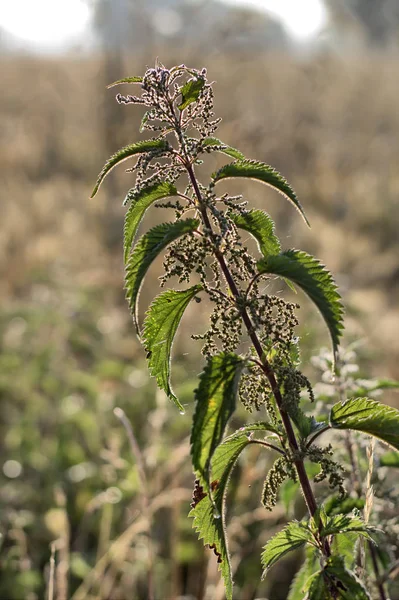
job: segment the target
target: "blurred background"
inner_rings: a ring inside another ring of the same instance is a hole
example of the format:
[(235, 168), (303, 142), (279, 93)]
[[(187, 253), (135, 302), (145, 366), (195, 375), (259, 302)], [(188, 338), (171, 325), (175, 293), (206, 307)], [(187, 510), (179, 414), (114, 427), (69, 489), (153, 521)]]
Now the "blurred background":
[[(159, 58), (168, 67), (179, 64), (208, 69), (209, 79), (215, 81), (216, 113), (224, 118), (217, 136), (248, 156), (276, 166), (294, 186), (313, 228), (306, 228), (292, 208), (272, 192), (251, 183), (243, 189), (251, 203), (270, 211), (285, 248), (298, 247), (315, 254), (334, 272), (346, 305), (346, 345), (358, 341), (361, 373), (399, 379), (399, 266), (398, 262), (399, 186), (399, 5), (397, 0), (224, 0), (36, 0), (15, 0), (0, 6), (0, 171), (1, 175), (0, 284), (0, 449), (1, 599), (116, 600), (148, 598), (153, 588), (156, 599), (220, 599), (224, 597), (213, 554), (198, 542), (187, 517), (193, 486), (188, 440), (194, 389), (202, 361), (197, 345), (190, 340), (190, 313), (186, 317), (175, 345), (174, 387), (188, 410), (181, 417), (147, 375), (144, 353), (136, 340), (123, 291), (122, 231), (124, 210), (120, 204), (133, 179), (121, 169), (110, 174), (95, 200), (88, 199), (96, 177), (107, 157), (120, 147), (139, 138), (140, 107), (119, 106), (105, 85), (123, 76), (140, 75)], [(229, 526), (237, 599), (283, 600), (301, 557), (294, 555), (261, 582), (259, 556), (261, 545), (287, 519), (283, 508), (267, 514), (257, 496), (267, 461), (249, 452), (237, 468), (232, 481)], [(309, 358), (330, 340), (318, 316), (301, 295), (304, 371), (313, 378)], [(157, 267), (153, 267), (142, 295), (141, 314), (157, 291)], [(123, 424), (112, 411), (122, 407), (132, 425), (136, 443), (131, 447)], [(298, 519), (305, 513), (300, 497), (294, 510)], [(248, 418), (239, 411), (236, 425)], [(384, 400), (396, 403), (394, 394)]]

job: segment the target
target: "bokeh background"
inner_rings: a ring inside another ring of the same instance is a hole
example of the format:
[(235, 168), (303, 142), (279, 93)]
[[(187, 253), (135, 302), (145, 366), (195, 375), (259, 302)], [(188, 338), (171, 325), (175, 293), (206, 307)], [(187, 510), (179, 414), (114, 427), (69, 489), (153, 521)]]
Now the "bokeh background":
[[(173, 383), (188, 411), (183, 417), (168, 403), (147, 374), (144, 354), (135, 337), (123, 290), (122, 233), (124, 195), (133, 180), (123, 169), (113, 171), (94, 200), (88, 199), (98, 171), (112, 152), (139, 137), (140, 108), (118, 105), (106, 84), (126, 75), (139, 75), (158, 58), (168, 66), (183, 63), (198, 68), (205, 66), (215, 83), (216, 113), (224, 118), (218, 136), (250, 157), (272, 164), (286, 176), (298, 193), (313, 228), (307, 229), (292, 208), (272, 192), (251, 183), (243, 189), (249, 201), (270, 211), (285, 248), (299, 247), (317, 255), (334, 273), (346, 304), (346, 344), (357, 343), (361, 373), (399, 379), (398, 233), (399, 217), (399, 12), (397, 0), (256, 0), (251, 2), (204, 0), (160, 0), (16, 1), (0, 6), (0, 192), (1, 210), (0, 233), (0, 531), (0, 598), (4, 600), (84, 600), (146, 599), (154, 589), (156, 599), (222, 600), (224, 596), (213, 554), (198, 542), (187, 517), (193, 486), (188, 440), (194, 387), (202, 362), (197, 346), (190, 339), (190, 313), (185, 319), (174, 347)], [(301, 557), (294, 555), (260, 582), (260, 546), (288, 518), (282, 507), (267, 514), (256, 494), (268, 463), (250, 452), (236, 468), (231, 487), (229, 526), (237, 600), (283, 600)], [(320, 319), (301, 296), (304, 371), (313, 377), (309, 357), (329, 341)], [(159, 271), (153, 267), (142, 295), (141, 314), (157, 290)], [(124, 410), (136, 438), (132, 448), (122, 421), (113, 413), (116, 406)], [(299, 519), (305, 510), (299, 497), (294, 513)], [(385, 396), (386, 402), (397, 403), (397, 396)], [(236, 425), (247, 417), (239, 411)]]

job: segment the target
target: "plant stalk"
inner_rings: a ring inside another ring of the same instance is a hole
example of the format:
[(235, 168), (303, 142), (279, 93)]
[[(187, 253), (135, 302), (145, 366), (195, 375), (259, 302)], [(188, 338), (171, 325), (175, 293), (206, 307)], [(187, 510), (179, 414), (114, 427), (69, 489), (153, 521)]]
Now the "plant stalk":
[[(303, 459), (299, 457), (299, 448), (295, 433), (289, 416), (283, 405), (283, 399), (272, 368), (265, 355), (258, 337), (247, 311), (244, 306), (242, 309), (242, 318), (250, 338), (262, 365), (262, 369), (269, 382), (279, 410), (287, 435), (290, 448), (294, 456), (294, 462), (298, 475), (299, 480), (310, 516), (313, 517), (317, 510), (317, 503), (306, 472)], [(212, 227), (206, 210), (193, 168), (191, 164), (186, 163), (186, 168), (192, 185), (199, 203), (199, 210), (206, 228), (212, 231)], [(223, 255), (219, 250), (215, 250), (215, 255), (232, 294), (236, 300), (240, 297), (239, 291), (227, 265)], [(330, 548), (327, 540), (323, 548), (324, 554), (330, 557)]]

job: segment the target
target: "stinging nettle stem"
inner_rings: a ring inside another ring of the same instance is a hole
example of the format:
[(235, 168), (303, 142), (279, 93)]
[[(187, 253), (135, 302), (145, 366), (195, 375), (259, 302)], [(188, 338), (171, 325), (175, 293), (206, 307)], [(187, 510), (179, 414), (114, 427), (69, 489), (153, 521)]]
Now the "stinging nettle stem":
[[(283, 400), (272, 368), (265, 356), (260, 342), (245, 307), (243, 307), (241, 312), (243, 321), (262, 365), (262, 369), (269, 382), (279, 410), (287, 435), (290, 448), (294, 454), (294, 462), (309, 514), (313, 517), (317, 510), (317, 503), (302, 459), (298, 458), (299, 448), (292, 424), (288, 414), (283, 406)], [(205, 226), (208, 230), (212, 231), (212, 227), (201, 194), (192, 165), (186, 163), (186, 168), (192, 185), (199, 203), (199, 210)], [(215, 250), (215, 255), (231, 292), (236, 299), (240, 296), (239, 291), (227, 265), (223, 255), (219, 250)], [(328, 543), (324, 543), (324, 551), (327, 556), (331, 555)]]

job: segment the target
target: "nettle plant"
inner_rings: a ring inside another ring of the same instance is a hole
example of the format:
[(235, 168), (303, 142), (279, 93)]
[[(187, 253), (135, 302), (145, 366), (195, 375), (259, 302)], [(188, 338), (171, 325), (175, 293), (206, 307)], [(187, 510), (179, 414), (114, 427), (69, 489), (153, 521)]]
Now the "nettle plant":
[[(170, 385), (172, 344), (181, 319), (189, 303), (207, 298), (211, 305), (210, 326), (203, 334), (191, 336), (203, 341), (202, 351), (206, 362), (197, 387), (191, 437), (191, 458), (196, 477), (191, 514), (200, 539), (213, 550), (223, 576), (227, 599), (233, 598), (233, 582), (226, 535), (225, 512), (226, 492), (231, 472), (243, 449), (255, 444), (272, 454), (274, 461), (265, 478), (261, 501), (269, 511), (275, 506), (281, 485), (290, 480), (301, 489), (308, 513), (307, 519), (290, 522), (265, 544), (261, 558), (264, 573), (289, 552), (305, 546), (306, 559), (291, 587), (289, 600), (368, 599), (374, 593), (350, 556), (355, 556), (359, 539), (365, 539), (364, 553), (373, 553), (379, 533), (349, 499), (344, 487), (344, 468), (335, 460), (332, 445), (319, 445), (323, 433), (353, 429), (378, 438), (398, 451), (399, 447), (399, 411), (366, 396), (349, 396), (333, 404), (327, 416), (305, 414), (303, 407), (315, 398), (310, 382), (300, 369), (299, 341), (296, 333), (298, 305), (271, 293), (273, 279), (280, 277), (292, 288), (298, 287), (315, 303), (328, 328), (332, 340), (333, 363), (337, 363), (339, 342), (343, 329), (343, 306), (333, 277), (315, 257), (297, 249), (282, 250), (271, 217), (262, 210), (249, 208), (241, 195), (217, 194), (218, 182), (231, 178), (254, 179), (275, 189), (291, 202), (307, 224), (303, 209), (292, 187), (278, 172), (265, 163), (245, 158), (242, 153), (213, 136), (221, 120), (214, 117), (212, 84), (208, 82), (206, 72), (181, 65), (168, 69), (159, 63), (140, 77), (128, 77), (111, 85), (136, 84), (141, 88), (141, 96), (117, 94), (117, 102), (147, 107), (139, 131), (150, 130), (153, 138), (131, 144), (112, 155), (101, 171), (92, 195), (96, 194), (104, 178), (116, 165), (136, 156), (136, 164), (128, 170), (136, 174), (135, 185), (126, 195), (127, 210), (124, 227), (124, 258), (126, 266), (126, 294), (137, 331), (147, 354), (150, 372), (181, 413), (185, 410)], [(172, 278), (185, 285), (161, 292), (152, 303), (140, 328), (137, 306), (142, 282), (152, 262), (162, 253), (164, 271), (159, 281), (163, 288)], [(213, 173), (207, 186), (200, 182), (194, 170), (204, 156), (217, 151), (235, 159)], [(173, 208), (175, 220), (157, 225), (136, 240), (137, 230), (148, 207)], [(250, 423), (223, 437), (239, 400), (249, 412), (263, 410), (264, 421)], [(315, 498), (313, 482), (325, 481), (335, 501), (323, 502)], [(250, 234), (257, 242), (258, 256), (253, 256), (242, 240)], [(375, 598), (386, 599), (384, 584), (377, 581)]]

